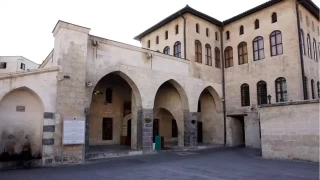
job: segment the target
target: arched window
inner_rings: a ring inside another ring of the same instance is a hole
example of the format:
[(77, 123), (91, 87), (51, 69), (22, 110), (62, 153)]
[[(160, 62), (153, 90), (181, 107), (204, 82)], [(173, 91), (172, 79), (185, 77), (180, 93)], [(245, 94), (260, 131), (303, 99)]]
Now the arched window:
[(212, 66), (212, 55), (211, 46), (208, 44), (206, 44), (205, 47), (205, 53), (206, 61), (206, 65)]
[(247, 43), (245, 42), (241, 42), (238, 46), (238, 55), (239, 65), (243, 64), (248, 63), (248, 59), (247, 48)]
[(256, 37), (253, 41), (253, 49), (254, 59), (255, 61), (258, 60), (264, 59), (265, 55), (264, 57), (264, 42), (262, 37), (260, 36)]
[(311, 44), (310, 36), (311, 35), (307, 34), (307, 43), (308, 53), (308, 57), (312, 58)]
[(270, 42), (271, 56), (274, 56), (283, 54), (282, 37), (282, 35), (280, 31), (278, 30), (274, 31), (270, 34)]
[(317, 98), (315, 97), (314, 86), (314, 81), (315, 80), (311, 79), (311, 89), (312, 93), (311, 91), (312, 95), (312, 99), (313, 99)]
[(254, 24), (255, 28), (255, 29), (259, 29), (259, 21), (260, 20), (256, 19)]
[(215, 40), (219, 41), (217, 40), (219, 40), (218, 32), (215, 32)]
[(217, 68), (221, 68), (220, 61), (220, 52), (219, 48), (215, 47), (215, 67)]
[(230, 32), (228, 31), (226, 31), (226, 39), (229, 40), (230, 38)]
[(305, 91), (306, 89), (305, 95), (305, 99), (309, 99), (308, 86), (308, 79), (305, 75)]
[(313, 20), (312, 22), (312, 27), (313, 33), (315, 30), (315, 28)]
[(320, 98), (320, 82), (318, 80), (317, 85), (317, 90), (318, 98)]
[(163, 51), (164, 54), (169, 55), (170, 55), (170, 47), (168, 46), (166, 46)]
[(239, 35), (245, 34), (244, 33), (244, 29), (243, 25), (241, 25), (239, 31)]
[(315, 60), (318, 61), (317, 50), (317, 46), (316, 41), (317, 40), (313, 39), (313, 49), (314, 53), (313, 51), (314, 55), (313, 55)]
[(209, 37), (209, 30), (210, 29), (206, 28), (206, 36)]
[(196, 25), (196, 32), (199, 33), (200, 29), (198, 22)]
[(241, 106), (250, 106), (250, 98), (249, 85), (247, 84), (242, 84), (241, 87)]
[(168, 38), (168, 31), (165, 31), (165, 40), (169, 39)]
[(305, 47), (304, 34), (303, 30), (301, 28), (301, 44), (303, 53), (305, 56)]
[(177, 57), (181, 57), (181, 44), (178, 40), (174, 45), (174, 56)]
[(148, 48), (150, 48), (150, 40), (148, 40), (147, 45)]
[(178, 34), (179, 32), (179, 25), (176, 25), (175, 28), (175, 34)]
[(280, 77), (276, 79), (275, 82), (276, 98), (276, 102), (286, 102), (287, 100), (287, 90), (286, 79), (282, 77)]
[(259, 81), (257, 84), (257, 97), (258, 105), (265, 104), (267, 104), (267, 85), (265, 81)]
[(274, 11), (272, 14), (272, 18), (270, 19), (272, 19), (272, 23), (278, 22), (277, 21), (277, 15)]
[(299, 17), (301, 22), (303, 22), (303, 19), (301, 10), (299, 10)]
[(160, 43), (159, 42), (159, 36), (156, 36), (156, 44)]
[(201, 44), (199, 40), (196, 40), (195, 43), (195, 62), (203, 63), (202, 62), (202, 48)]
[(306, 17), (306, 23), (309, 28), (309, 20), (307, 15)]
[(233, 67), (233, 51), (232, 46), (231, 48), (230, 46), (226, 48), (224, 52), (225, 56), (225, 68), (232, 67)]
[(111, 88), (107, 88), (106, 91), (106, 96), (105, 96), (107, 104), (108, 103), (112, 103), (112, 89)]

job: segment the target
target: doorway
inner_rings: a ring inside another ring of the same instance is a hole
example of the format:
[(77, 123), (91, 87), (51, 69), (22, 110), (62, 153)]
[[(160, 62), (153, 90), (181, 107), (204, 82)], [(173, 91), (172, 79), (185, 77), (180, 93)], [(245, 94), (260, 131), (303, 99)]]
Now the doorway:
[(202, 124), (203, 126), (202, 122), (197, 122), (197, 141), (198, 143), (202, 143), (203, 141), (203, 131)]
[(233, 145), (236, 146), (241, 147), (245, 147), (245, 127), (244, 116), (240, 116), (242, 117), (238, 117), (234, 119), (233, 133), (234, 141)]
[(127, 134), (126, 145), (129, 145), (130, 147), (131, 143), (131, 120), (130, 118), (127, 122)]

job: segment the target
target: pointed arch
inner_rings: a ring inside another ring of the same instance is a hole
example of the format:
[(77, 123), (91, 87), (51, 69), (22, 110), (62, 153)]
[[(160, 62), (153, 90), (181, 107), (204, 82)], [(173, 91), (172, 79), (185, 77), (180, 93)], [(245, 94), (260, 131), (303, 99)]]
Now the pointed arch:
[(239, 35), (245, 34), (244, 33), (244, 28), (242, 24), (239, 29)]

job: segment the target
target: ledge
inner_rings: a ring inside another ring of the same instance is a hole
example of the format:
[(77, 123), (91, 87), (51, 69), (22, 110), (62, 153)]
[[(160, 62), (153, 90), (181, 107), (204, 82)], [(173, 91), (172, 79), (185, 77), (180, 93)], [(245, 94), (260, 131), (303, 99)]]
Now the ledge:
[(311, 99), (313, 100), (309, 100), (295, 101), (285, 102), (270, 104), (260, 105), (259, 108), (272, 107), (281, 106), (296, 105), (308, 104), (319, 103), (320, 101), (320, 99)]
[(59, 71), (59, 67), (56, 66), (56, 67), (45, 68), (41, 69), (36, 69), (28, 71), (16, 72), (10, 73), (6, 73), (0, 74), (0, 80), (6, 79), (19, 77), (32, 75), (44, 73), (50, 72)]

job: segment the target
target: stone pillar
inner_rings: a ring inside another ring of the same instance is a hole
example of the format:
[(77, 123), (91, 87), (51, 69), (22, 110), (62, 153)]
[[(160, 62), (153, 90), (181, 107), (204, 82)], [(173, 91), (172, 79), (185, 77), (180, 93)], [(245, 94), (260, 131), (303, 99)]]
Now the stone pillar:
[(153, 150), (153, 143), (152, 139), (153, 135), (153, 109), (141, 109), (138, 111), (137, 124), (138, 128), (137, 129), (137, 138), (138, 136), (137, 143), (138, 149), (142, 149), (144, 153), (152, 152)]
[(192, 147), (197, 145), (197, 112), (194, 112), (184, 111), (184, 145), (187, 147)]
[[(59, 117), (59, 126), (57, 126), (57, 132), (60, 132), (59, 136), (60, 140), (56, 146), (57, 150), (55, 155), (57, 159), (62, 159), (62, 140), (61, 142), (62, 137), (63, 121), (67, 117), (77, 117), (77, 119), (85, 119), (85, 100), (86, 68), (88, 37), (90, 29), (61, 21), (59, 21), (53, 31), (54, 41), (53, 64), (57, 64), (60, 68), (57, 77), (57, 87), (56, 108), (56, 112)], [(74, 162), (77, 163), (83, 161), (83, 145), (65, 145), (63, 155), (64, 162), (70, 163)]]
[(56, 129), (55, 122), (55, 118), (54, 113), (50, 112), (44, 112), (44, 116), (43, 114), (44, 119), (43, 130), (42, 149), (42, 163), (45, 164), (49, 164), (53, 163), (54, 157), (54, 143), (55, 143), (54, 139), (55, 129)]

